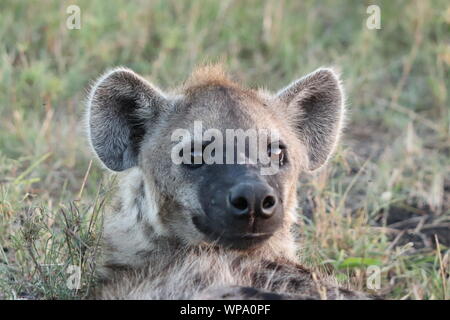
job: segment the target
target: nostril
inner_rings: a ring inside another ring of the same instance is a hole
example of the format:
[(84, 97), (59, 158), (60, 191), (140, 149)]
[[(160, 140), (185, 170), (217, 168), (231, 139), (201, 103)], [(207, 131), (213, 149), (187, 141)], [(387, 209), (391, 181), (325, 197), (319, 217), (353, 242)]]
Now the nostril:
[(277, 199), (275, 196), (271, 195), (267, 195), (263, 200), (261, 204), (261, 208), (258, 212), (259, 215), (264, 218), (269, 218), (273, 216), (276, 210), (275, 210), (277, 203)]
[(254, 197), (252, 193), (250, 188), (245, 184), (241, 184), (234, 186), (230, 190), (228, 198), (227, 205), (231, 213), (236, 217), (246, 219), (253, 213), (254, 209)]
[(263, 209), (269, 209), (275, 206), (276, 202), (276, 198), (274, 196), (270, 195), (268, 196), (266, 196), (263, 201), (262, 206)]
[(233, 206), (234, 207), (240, 210), (244, 210), (248, 208), (248, 202), (246, 198), (244, 197), (236, 197), (238, 198), (231, 199), (231, 203)]

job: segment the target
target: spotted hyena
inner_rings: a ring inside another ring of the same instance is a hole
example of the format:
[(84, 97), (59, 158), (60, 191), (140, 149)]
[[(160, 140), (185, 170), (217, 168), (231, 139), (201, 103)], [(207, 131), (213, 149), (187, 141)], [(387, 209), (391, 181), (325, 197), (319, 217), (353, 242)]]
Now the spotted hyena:
[[(292, 83), (274, 94), (263, 90), (248, 89), (231, 80), (219, 66), (207, 66), (197, 69), (180, 88), (170, 93), (164, 92), (129, 69), (117, 68), (100, 77), (91, 90), (87, 110), (87, 124), (90, 143), (101, 164), (120, 175), (117, 197), (104, 223), (102, 283), (97, 292), (99, 298), (154, 299), (250, 298), (255, 299), (368, 298), (363, 294), (336, 287), (323, 280), (317, 280), (313, 273), (297, 263), (295, 242), (291, 230), (296, 218), (298, 177), (302, 171), (314, 171), (326, 163), (339, 140), (344, 116), (343, 90), (338, 77), (332, 69), (320, 69)], [(258, 140), (258, 154), (250, 159), (252, 149), (250, 136), (244, 136), (244, 145), (238, 146), (239, 136), (251, 132), (259, 139), (262, 132), (277, 133)], [(260, 161), (265, 156), (276, 171), (263, 173), (267, 166)], [(236, 134), (230, 139), (227, 134), (231, 132)]]

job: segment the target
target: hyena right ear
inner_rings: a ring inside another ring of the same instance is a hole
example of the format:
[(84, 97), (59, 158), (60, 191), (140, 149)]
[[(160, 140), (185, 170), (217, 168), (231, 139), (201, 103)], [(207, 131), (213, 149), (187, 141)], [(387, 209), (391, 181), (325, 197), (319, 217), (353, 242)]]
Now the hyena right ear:
[(308, 169), (312, 171), (317, 169), (324, 165), (332, 153), (340, 136), (344, 114), (344, 93), (338, 75), (331, 69), (321, 68), (292, 83), (288, 86), (277, 93), (277, 97), (282, 101), (286, 103), (290, 112), (293, 116), (294, 127), (298, 136), (305, 146), (309, 162)]
[(122, 171), (137, 165), (139, 151), (142, 140), (148, 129), (168, 103), (163, 94), (144, 79), (129, 69), (117, 68), (107, 73), (96, 82), (91, 91), (87, 105), (87, 122), (88, 134), (91, 145), (95, 152), (106, 167), (114, 171)]

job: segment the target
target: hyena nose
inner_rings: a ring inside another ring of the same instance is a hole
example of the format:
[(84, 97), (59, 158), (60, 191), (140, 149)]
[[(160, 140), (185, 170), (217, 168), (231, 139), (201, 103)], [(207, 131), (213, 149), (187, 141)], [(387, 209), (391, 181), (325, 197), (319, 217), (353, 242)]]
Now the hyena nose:
[(273, 216), (278, 203), (277, 197), (269, 185), (261, 183), (254, 184), (246, 183), (241, 183), (231, 188), (229, 195), (229, 210), (235, 217), (242, 218), (247, 218), (252, 215), (256, 217), (269, 218)]

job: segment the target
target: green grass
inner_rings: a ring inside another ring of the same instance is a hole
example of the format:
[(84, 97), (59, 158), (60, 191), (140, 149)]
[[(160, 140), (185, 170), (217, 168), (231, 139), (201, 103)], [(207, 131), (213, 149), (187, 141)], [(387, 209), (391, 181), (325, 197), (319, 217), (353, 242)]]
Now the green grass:
[[(198, 63), (222, 60), (236, 78), (246, 83), (275, 90), (322, 65), (339, 66), (347, 93), (349, 119), (343, 142), (329, 167), (312, 177), (304, 176), (299, 192), (302, 218), (299, 228), (302, 239), (301, 261), (321, 271), (336, 275), (341, 282), (365, 290), (367, 264), (377, 264), (382, 269), (380, 294), (393, 299), (441, 299), (450, 297), (448, 236), (450, 221), (450, 79), (450, 7), (447, 1), (188, 1), (72, 1), (81, 7), (81, 30), (66, 29), (66, 3), (61, 1), (23, 1), (3, 0), (0, 4), (0, 298), (59, 299), (84, 298), (95, 284), (94, 270), (102, 215), (114, 184), (95, 163), (88, 171), (91, 158), (80, 124), (86, 90), (90, 82), (106, 69), (118, 65), (128, 66), (164, 88), (179, 84)], [(382, 30), (366, 29), (366, 7), (375, 2), (381, 7)], [(68, 265), (82, 266), (82, 288), (70, 291), (66, 286)], [(404, 212), (403, 223), (389, 221), (389, 214)], [(439, 235), (439, 251), (436, 247), (433, 230), (444, 229)]]

